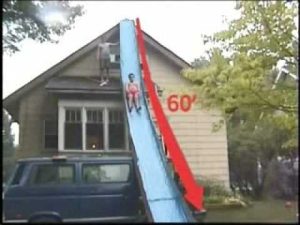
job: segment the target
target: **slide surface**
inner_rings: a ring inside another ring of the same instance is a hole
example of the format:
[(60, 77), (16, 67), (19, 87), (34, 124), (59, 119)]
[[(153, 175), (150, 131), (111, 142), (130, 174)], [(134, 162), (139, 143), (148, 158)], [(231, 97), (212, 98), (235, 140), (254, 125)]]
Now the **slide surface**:
[(128, 74), (132, 72), (135, 76), (135, 80), (141, 84), (140, 101), (142, 108), (138, 114), (134, 108), (130, 114), (126, 103), (126, 109), (130, 133), (135, 149), (137, 167), (139, 171), (141, 181), (145, 199), (144, 199), (151, 214), (153, 222), (195, 222), (193, 217), (171, 175), (171, 172), (167, 164), (166, 158), (162, 150), (161, 144), (157, 137), (153, 123), (150, 116), (144, 93), (144, 88), (141, 73), (140, 64), (134, 22), (131, 20), (124, 20), (120, 22), (120, 49), (121, 71), (121, 78), (123, 89), (128, 81)]

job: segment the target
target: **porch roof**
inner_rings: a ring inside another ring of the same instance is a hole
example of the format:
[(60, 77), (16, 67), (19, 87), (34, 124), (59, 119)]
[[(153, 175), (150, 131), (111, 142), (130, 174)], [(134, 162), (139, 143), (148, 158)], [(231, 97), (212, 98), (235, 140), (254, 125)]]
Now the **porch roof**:
[(62, 77), (55, 77), (51, 78), (45, 86), (45, 87), (49, 92), (62, 93), (88, 93), (103, 94), (108, 93), (112, 94), (113, 93), (120, 94), (122, 90), (120, 80), (115, 78), (110, 79), (109, 83), (107, 85), (101, 86), (98, 84), (100, 83), (99, 78), (95, 77), (84, 77), (64, 76)]

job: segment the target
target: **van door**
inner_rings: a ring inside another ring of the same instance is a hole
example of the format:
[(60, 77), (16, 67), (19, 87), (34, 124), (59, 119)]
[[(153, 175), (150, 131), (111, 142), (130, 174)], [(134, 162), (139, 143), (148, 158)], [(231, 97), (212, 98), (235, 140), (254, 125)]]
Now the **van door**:
[(117, 163), (83, 163), (81, 171), (81, 182), (82, 182), (80, 190), (82, 191), (80, 199), (80, 210), (82, 215), (91, 218), (98, 218), (101, 220), (107, 220), (111, 221), (135, 215), (137, 210), (137, 201), (138, 195), (134, 181), (131, 162), (123, 162)]
[(79, 201), (77, 197), (79, 192), (77, 186), (75, 176), (75, 163), (59, 163), (45, 162), (41, 163), (37, 162), (38, 163), (32, 163), (26, 175), (27, 178), (23, 186), (18, 189), (18, 193), (7, 195), (7, 202), (15, 206), (16, 209), (27, 219), (36, 212), (55, 212), (59, 214), (62, 219), (69, 218), (78, 218), (79, 206)]

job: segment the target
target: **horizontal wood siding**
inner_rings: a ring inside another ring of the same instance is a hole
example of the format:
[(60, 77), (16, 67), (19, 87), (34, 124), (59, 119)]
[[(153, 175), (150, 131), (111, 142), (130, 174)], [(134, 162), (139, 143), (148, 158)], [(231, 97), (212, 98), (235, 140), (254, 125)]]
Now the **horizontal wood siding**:
[(44, 119), (57, 119), (57, 99), (53, 96), (48, 94), (44, 88), (44, 84), (34, 89), (21, 99), (23, 100), (20, 103), (20, 112), (19, 110), (20, 125), (19, 140), (20, 148), (17, 153), (17, 158), (41, 156), (53, 155), (54, 151), (44, 148)]
[(212, 131), (213, 122), (217, 122), (221, 119), (220, 112), (215, 110), (209, 112), (202, 109), (200, 104), (193, 106), (189, 112), (184, 112), (180, 111), (174, 112), (170, 112), (167, 106), (167, 97), (171, 94), (176, 94), (183, 90), (187, 91), (184, 93), (190, 93), (188, 88), (192, 85), (180, 75), (179, 76), (180, 71), (177, 67), (166, 60), (153, 50), (148, 47), (148, 57), (152, 78), (164, 91), (161, 100), (163, 107), (163, 109), (167, 117), (186, 158), (193, 173), (198, 179), (205, 178), (213, 178), (223, 182), (226, 187), (229, 187), (228, 155), (227, 150), (227, 139), (225, 126), (217, 132)]
[[(66, 76), (85, 77), (89, 77), (100, 76), (100, 72), (99, 63), (96, 57), (96, 50), (92, 50), (86, 54), (81, 58), (80, 58), (69, 65), (63, 70), (59, 72), (59, 76)], [(111, 77), (120, 77), (120, 70), (115, 68), (110, 68), (110, 73)]]

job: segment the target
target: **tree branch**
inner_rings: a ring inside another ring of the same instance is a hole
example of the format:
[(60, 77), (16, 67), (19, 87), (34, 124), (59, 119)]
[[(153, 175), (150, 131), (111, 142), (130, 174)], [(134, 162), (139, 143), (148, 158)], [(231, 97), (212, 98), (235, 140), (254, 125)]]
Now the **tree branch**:
[(261, 100), (267, 104), (265, 105), (267, 105), (272, 108), (278, 110), (285, 112), (290, 112), (288, 113), (294, 112), (292, 113), (297, 112), (297, 110), (293, 108), (295, 107), (280, 105), (281, 104), (277, 105), (276, 105), (270, 102), (264, 98), (258, 93), (254, 91), (254, 90), (250, 88), (249, 90), (257, 97)]
[(285, 48), (281, 46), (279, 41), (278, 40), (273, 34), (269, 24), (268, 21), (264, 15), (266, 14), (264, 14), (264, 10), (258, 3), (257, 7), (258, 5), (258, 10), (261, 14), (263, 21), (263, 25), (266, 29), (269, 34), (271, 39), (273, 39), (281, 50), (282, 50), (295, 60), (297, 62), (298, 60), (296, 56), (286, 48)]

